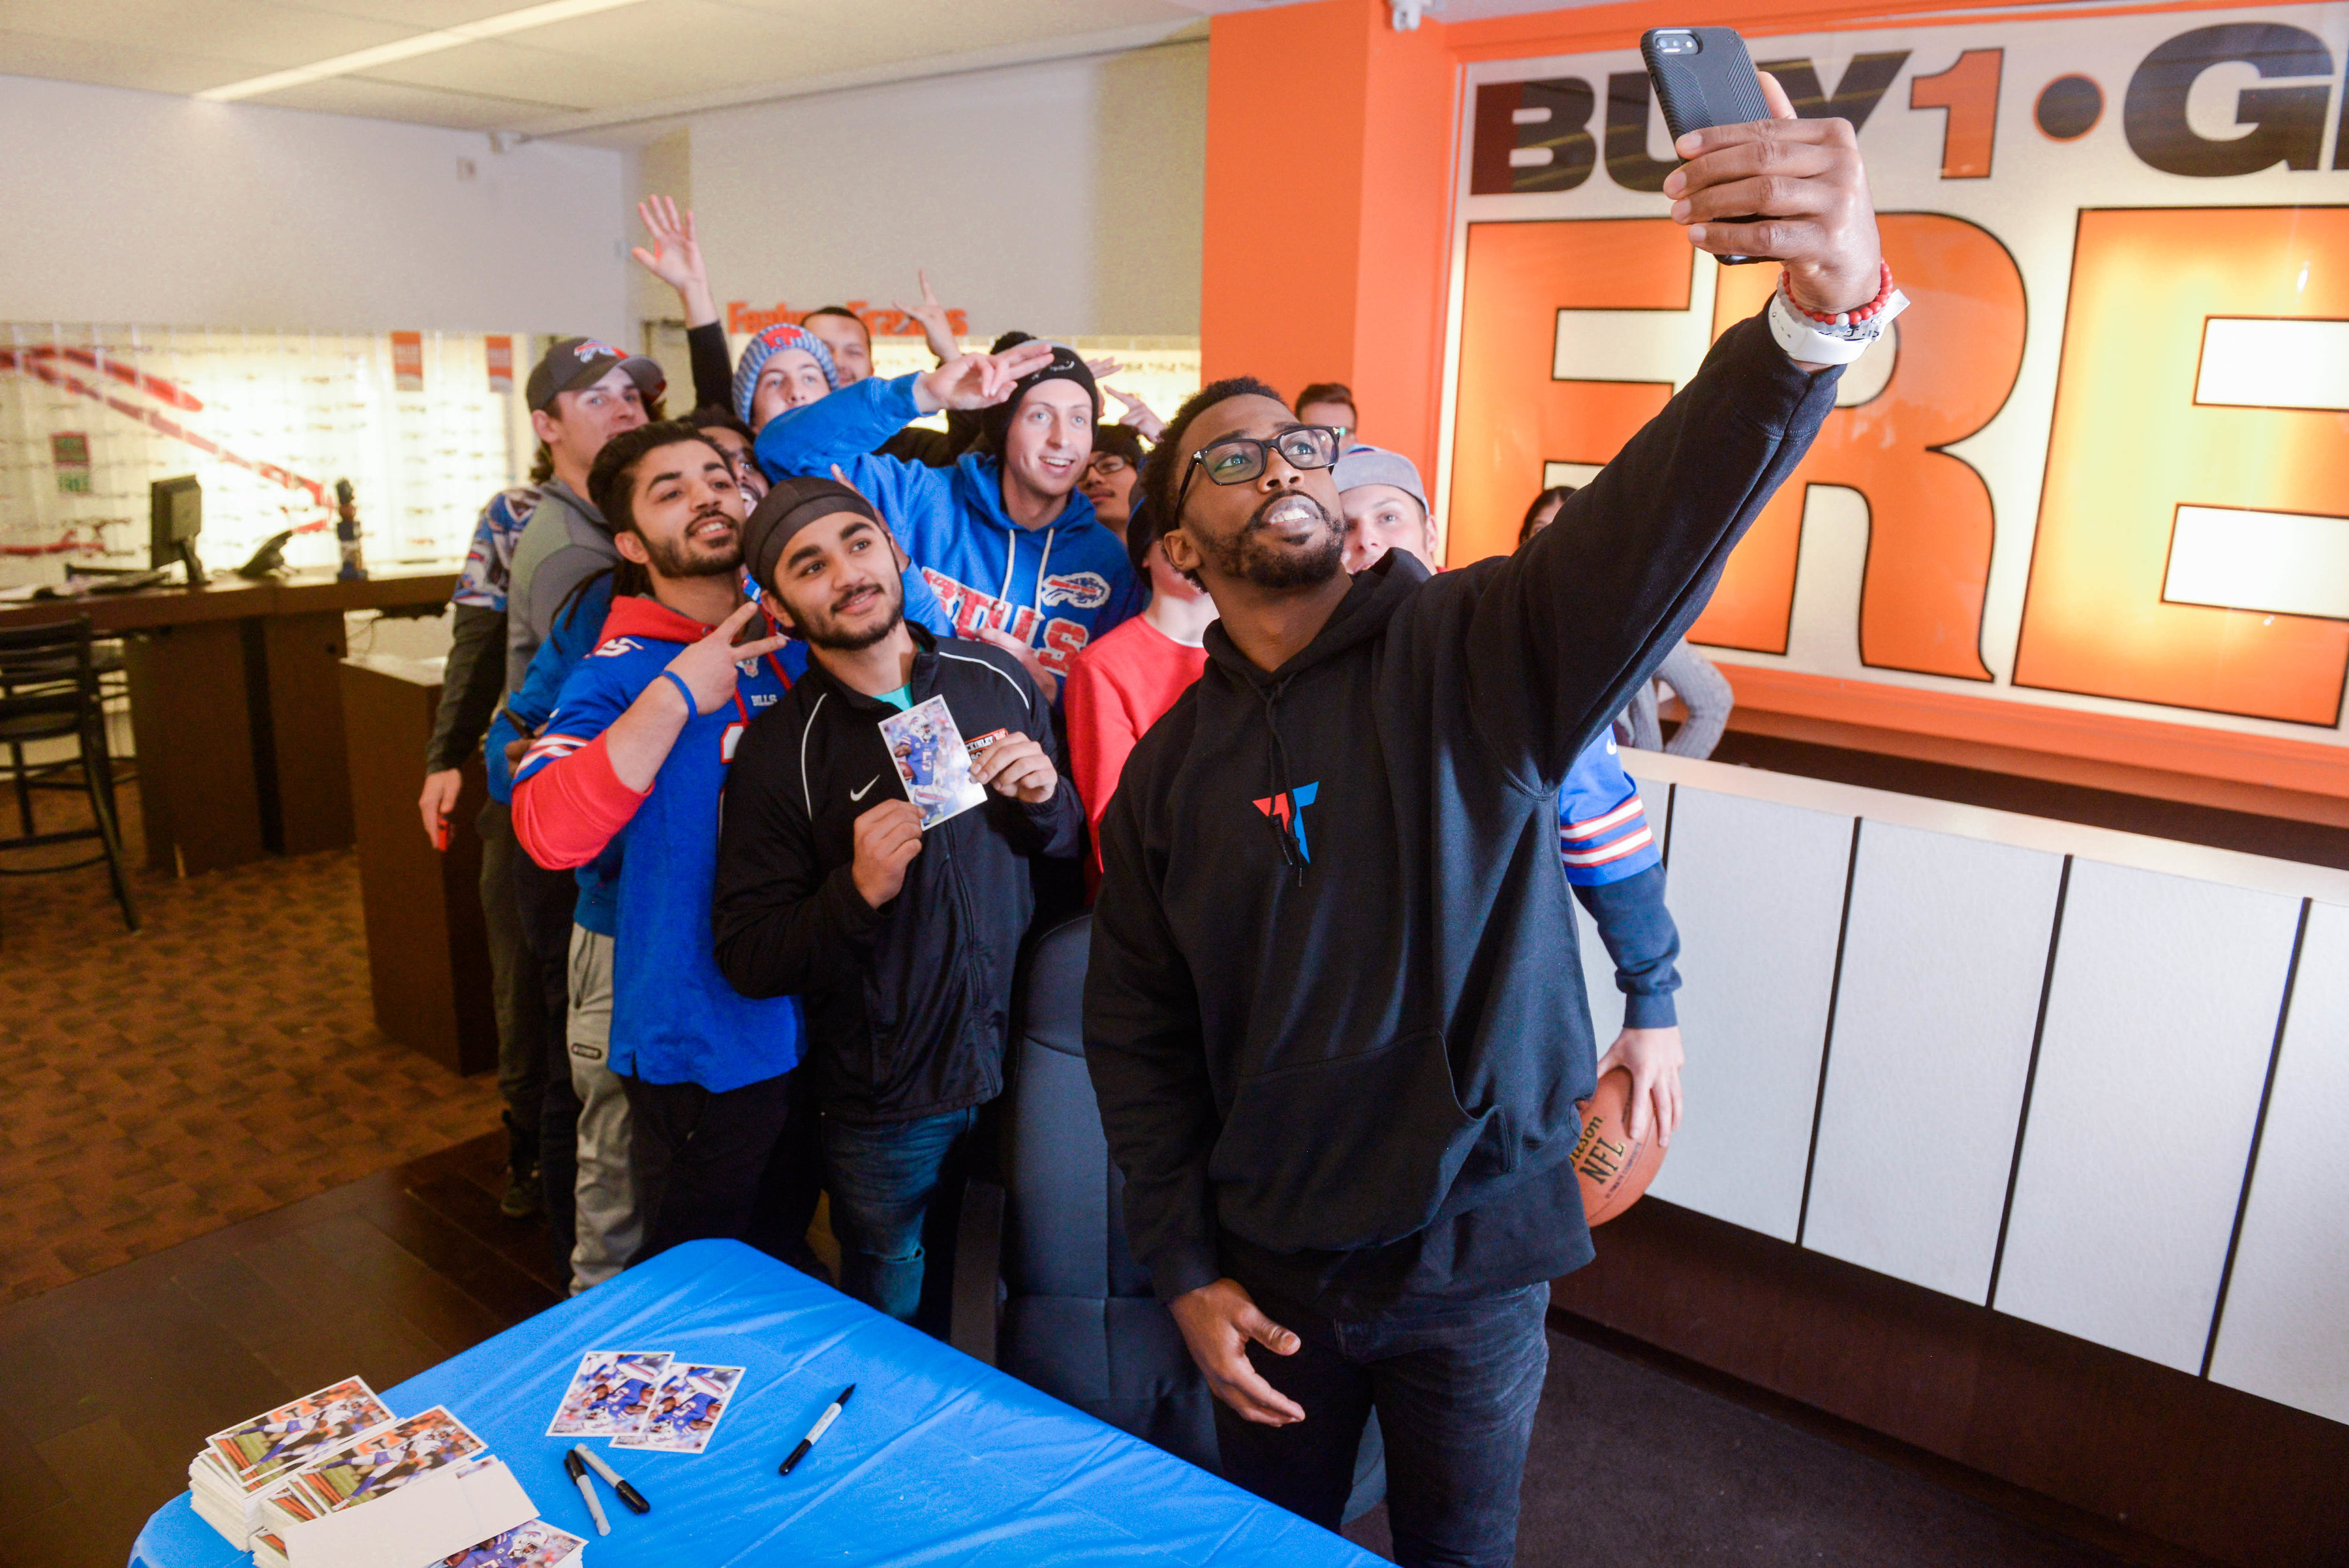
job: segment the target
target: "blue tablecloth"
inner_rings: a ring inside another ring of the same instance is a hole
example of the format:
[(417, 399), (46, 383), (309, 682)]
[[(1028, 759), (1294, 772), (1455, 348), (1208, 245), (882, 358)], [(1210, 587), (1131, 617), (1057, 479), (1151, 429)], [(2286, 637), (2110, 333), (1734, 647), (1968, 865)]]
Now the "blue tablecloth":
[[(1348, 1542), (884, 1316), (751, 1249), (731, 1241), (683, 1245), (384, 1393), (398, 1416), (445, 1403), (509, 1465), (549, 1521), (587, 1539), (590, 1568), (720, 1568), (736, 1564), (957, 1563), (1277, 1564), (1280, 1568), (1376, 1563)], [(591, 1349), (669, 1350), (680, 1359), (747, 1367), (741, 1390), (699, 1457), (599, 1448), (653, 1502), (649, 1515), (630, 1515), (605, 1492), (614, 1533), (598, 1538), (560, 1461), (568, 1441), (543, 1436), (579, 1357)], [(131, 1568), (228, 1568), (250, 1562), (194, 1515), (184, 1493), (152, 1516), (132, 1551)], [(775, 1469), (841, 1387), (859, 1388), (843, 1415), (791, 1478)]]

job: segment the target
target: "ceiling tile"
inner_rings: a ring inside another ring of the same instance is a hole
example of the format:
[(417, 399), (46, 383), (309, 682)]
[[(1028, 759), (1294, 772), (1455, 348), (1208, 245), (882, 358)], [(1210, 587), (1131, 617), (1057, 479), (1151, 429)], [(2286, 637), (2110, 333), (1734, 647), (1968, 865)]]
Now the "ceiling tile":
[(235, 63), (123, 43), (99, 43), (33, 35), (0, 29), (0, 73), (171, 93), (191, 93), (232, 78), (240, 68)]
[(620, 52), (605, 58), (560, 53), (521, 41), (516, 38), (487, 39), (368, 69), (369, 78), (460, 92), (573, 102), (601, 109), (692, 92), (709, 85), (707, 77), (694, 59), (670, 57), (653, 39), (634, 57)]
[(303, 65), (413, 36), (415, 27), (244, 0), (9, 0), (5, 14), (11, 29), (49, 37), (131, 49), (155, 47), (226, 62), (231, 68), (206, 86), (221, 85), (243, 76)]
[(543, 101), (453, 93), (357, 77), (327, 78), (269, 96), (264, 101), (273, 106), (471, 130), (493, 130), (534, 113), (548, 112)]

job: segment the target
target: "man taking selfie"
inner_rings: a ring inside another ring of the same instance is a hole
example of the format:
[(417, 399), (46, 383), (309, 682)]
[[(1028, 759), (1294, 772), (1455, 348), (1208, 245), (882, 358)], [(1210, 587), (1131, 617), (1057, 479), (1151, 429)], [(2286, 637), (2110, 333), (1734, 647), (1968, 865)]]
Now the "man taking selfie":
[(1144, 490), (1170, 563), (1201, 579), (1218, 607), (1205, 673), (1134, 749), (1106, 816), (1085, 1008), (1088, 1062), (1124, 1189), (1126, 1234), (1216, 1395), (1222, 1459), (1236, 1483), (1335, 1529), (1368, 1412), (1381, 1416), (1396, 1558), (1404, 1564), (1503, 1564), (1513, 1557), (1523, 1465), (1545, 1371), (1547, 1282), (1593, 1256), (1569, 1155), (1596, 1063), (1557, 835), (1556, 795), (1576, 758), (1702, 609), (1738, 538), (1810, 445), (1856, 343), (1892, 296), (1851, 126), (1800, 119), (1765, 76), (1775, 119), (1690, 132), (1664, 192), (1699, 249), (1779, 258), (1785, 286), (1765, 316), (1731, 327), (1693, 379), (1524, 550), (1437, 576), (1398, 551), (1350, 579), (1343, 570), (1337, 431), (1301, 422), (1268, 388), (1245, 378), (1211, 384), (1184, 406), (1151, 461)]

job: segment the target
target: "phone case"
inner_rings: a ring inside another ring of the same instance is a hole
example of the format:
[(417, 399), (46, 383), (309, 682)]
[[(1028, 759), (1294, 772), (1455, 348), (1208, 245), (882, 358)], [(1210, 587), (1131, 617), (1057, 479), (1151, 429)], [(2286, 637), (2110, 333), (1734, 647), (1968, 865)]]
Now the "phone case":
[[(1770, 118), (1770, 108), (1761, 94), (1754, 67), (1741, 36), (1732, 27), (1650, 29), (1641, 37), (1641, 53), (1669, 130), (1675, 141), (1690, 130), (1724, 124), (1735, 124)], [(1667, 32), (1693, 34), (1700, 45), (1695, 55), (1661, 53), (1657, 47), (1659, 36)], [(1723, 265), (1746, 265), (1768, 258), (1724, 254), (1715, 258)]]
[[(1754, 67), (1742, 37), (1733, 27), (1651, 29), (1641, 36), (1641, 51), (1667, 124), (1675, 140), (1692, 130), (1770, 119), (1770, 109), (1760, 93)], [(1662, 54), (1656, 47), (1660, 33), (1692, 33), (1700, 43), (1695, 55)]]

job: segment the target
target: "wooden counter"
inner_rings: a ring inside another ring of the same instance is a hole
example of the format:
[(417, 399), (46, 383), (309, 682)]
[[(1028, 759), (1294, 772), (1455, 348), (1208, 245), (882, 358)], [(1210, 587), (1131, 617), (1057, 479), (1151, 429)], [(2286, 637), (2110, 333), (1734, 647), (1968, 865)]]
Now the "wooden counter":
[(489, 950), (480, 891), (481, 847), (473, 825), (486, 795), (479, 753), (465, 763), (463, 793), (450, 817), (450, 848), (436, 852), (422, 832), (417, 804), (422, 782), (424, 749), (437, 713), (442, 682), (439, 664), (379, 655), (345, 659), (336, 669), (351, 806), (361, 875), (362, 899), (375, 1018), (386, 1035), (462, 1074), (495, 1066), (497, 1042)]
[(354, 834), (338, 664), (346, 653), (343, 615), (353, 609), (419, 609), (445, 604), (456, 580), (449, 571), (384, 572), (353, 583), (317, 574), (251, 581), (226, 576), (200, 588), (170, 587), (0, 605), (0, 628), (54, 623), (87, 614), (99, 638), (123, 638), (150, 867), (183, 876), (246, 862), (269, 853), (300, 854), (348, 846)]

